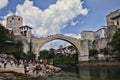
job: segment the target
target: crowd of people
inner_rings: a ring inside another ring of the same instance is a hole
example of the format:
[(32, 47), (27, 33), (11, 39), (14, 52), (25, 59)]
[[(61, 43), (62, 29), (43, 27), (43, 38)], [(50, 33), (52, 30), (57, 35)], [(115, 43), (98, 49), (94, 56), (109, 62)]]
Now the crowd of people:
[(43, 75), (52, 76), (56, 73), (54, 72), (61, 71), (61, 69), (53, 66), (54, 65), (50, 65), (47, 60), (48, 59), (45, 59), (41, 60), (43, 59), (39, 60), (36, 59), (32, 60), (27, 60), (23, 59), (25, 60), (21, 59), (18, 60), (10, 59), (9, 60), (4, 58), (0, 58), (0, 69), (2, 67), (6, 68), (7, 65), (10, 65), (11, 67), (24, 68), (24, 72), (25, 76), (32, 75), (40, 76)]

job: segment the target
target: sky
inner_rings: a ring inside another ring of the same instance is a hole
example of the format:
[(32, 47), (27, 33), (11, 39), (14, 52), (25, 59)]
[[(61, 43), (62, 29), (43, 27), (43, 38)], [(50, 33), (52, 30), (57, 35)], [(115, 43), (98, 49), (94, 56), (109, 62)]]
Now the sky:
[[(23, 25), (28, 25), (33, 28), (32, 33), (34, 36), (39, 37), (45, 37), (49, 35), (59, 34), (63, 34), (67, 36), (71, 36), (79, 39), (80, 37), (80, 33), (85, 30), (95, 31), (99, 29), (101, 26), (105, 26), (106, 24), (106, 15), (115, 10), (120, 9), (120, 0), (0, 0), (0, 23), (2, 23), (5, 27), (6, 25), (6, 18), (9, 16), (13, 15), (17, 15), (23, 17)], [(64, 41), (56, 40), (58, 41), (53, 41), (44, 45), (43, 49), (46, 48), (50, 48), (54, 46), (62, 45), (66, 45), (70, 44)]]

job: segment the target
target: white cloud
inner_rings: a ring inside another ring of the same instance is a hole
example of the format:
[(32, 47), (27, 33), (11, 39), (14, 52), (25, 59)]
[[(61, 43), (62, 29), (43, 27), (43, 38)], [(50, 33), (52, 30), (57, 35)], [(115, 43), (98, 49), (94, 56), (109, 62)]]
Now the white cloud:
[(54, 40), (52, 41), (47, 43), (40, 49), (42, 50), (46, 49), (49, 50), (51, 48), (58, 49), (60, 45), (66, 46), (71, 45), (71, 44), (65, 41), (59, 40)]
[[(80, 0), (57, 0), (56, 4), (54, 4), (50, 5), (47, 9), (43, 11), (37, 7), (33, 6), (33, 2), (28, 0), (25, 0), (24, 4), (18, 4), (16, 8), (16, 12), (15, 14), (23, 17), (24, 18), (23, 20), (25, 21), (23, 21), (25, 25), (29, 25), (29, 26), (33, 27), (34, 31), (33, 29), (33, 34), (36, 36), (44, 36), (48, 35), (53, 34), (61, 33), (61, 30), (66, 27), (65, 25), (70, 21), (76, 17), (81, 14), (82, 15), (86, 15), (88, 11), (86, 8), (84, 9), (83, 10), (82, 3)], [(72, 22), (71, 26), (72, 25), (74, 25), (78, 23), (79, 22)], [(4, 17), (4, 19), (9, 15), (8, 13), (8, 15)], [(5, 25), (5, 21), (3, 21), (4, 23)]]
[(10, 11), (7, 12), (9, 13), (5, 16), (4, 16), (0, 18), (4, 20), (0, 21), (1, 24), (5, 26), (6, 26), (6, 23), (7, 17), (12, 15), (14, 14)]
[[(65, 41), (61, 40), (54, 40), (52, 41), (47, 43), (40, 49), (42, 50), (46, 49), (49, 50), (51, 48), (58, 49), (60, 45), (66, 46), (71, 45), (73, 45)], [(76, 35), (78, 34), (69, 33), (68, 34), (64, 34), (65, 36), (69, 36), (73, 38), (80, 39), (81, 38), (81, 34)]]
[[(33, 33), (34, 35), (39, 36), (44, 36), (48, 35), (53, 34), (61, 33), (61, 30), (66, 27), (65, 25), (71, 20), (75, 18), (76, 17), (81, 14), (82, 15), (86, 15), (88, 11), (86, 8), (84, 9), (83, 10), (82, 3), (80, 0), (57, 0), (56, 4), (54, 4), (50, 5), (47, 9), (43, 11), (37, 7), (33, 6), (33, 2), (28, 0), (25, 0), (24, 4), (19, 4), (16, 9), (16, 13), (15, 14), (23, 17), (24, 19), (24, 24), (29, 25), (34, 28)], [(75, 22), (74, 21), (72, 25), (74, 25), (77, 23)]]
[(1, 9), (6, 6), (7, 6), (8, 2), (8, 0), (0, 0), (0, 9)]
[(81, 34), (78, 34), (68, 33), (64, 35), (68, 36), (79, 39), (81, 38)]
[(74, 22), (73, 19), (70, 24), (72, 26), (74, 26), (80, 22), (78, 21)]
[[(61, 30), (66, 27), (66, 26), (68, 22), (73, 20), (75, 18), (80, 15), (87, 15), (88, 11), (88, 9), (87, 8), (83, 8), (82, 4), (84, 3), (80, 1), (82, 0), (57, 0), (57, 2), (56, 3), (51, 5), (45, 10), (44, 11), (37, 7), (33, 6), (33, 2), (28, 0), (25, 0), (23, 4), (18, 4), (16, 8), (16, 12), (14, 13), (12, 14), (19, 15), (17, 16), (22, 16), (24, 21), (23, 20), (24, 24), (24, 25), (28, 25), (32, 27), (33, 27), (33, 31), (32, 31), (35, 36), (46, 36), (48, 35), (61, 33)], [(80, 35), (72, 34), (65, 34), (65, 35), (77, 38), (79, 39), (80, 37)], [(6, 16), (4, 16), (4, 21), (1, 22), (4, 23), (5, 26), (5, 21), (6, 17), (7, 17), (13, 13), (10, 13)], [(71, 26), (72, 25), (75, 25), (79, 22), (72, 22)], [(64, 42), (63, 44), (69, 44)], [(57, 43), (59, 42), (55, 43), (55, 46)]]

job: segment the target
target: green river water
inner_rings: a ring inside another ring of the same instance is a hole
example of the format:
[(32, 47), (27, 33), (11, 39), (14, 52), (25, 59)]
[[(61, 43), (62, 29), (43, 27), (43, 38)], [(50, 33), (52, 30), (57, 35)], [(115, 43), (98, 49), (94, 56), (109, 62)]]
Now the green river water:
[[(62, 68), (63, 71), (61, 72), (62, 74), (58, 76), (49, 77), (41, 78), (41, 77), (37, 79), (24, 79), (27, 80), (120, 80), (120, 66), (115, 66), (117, 67), (113, 66), (115, 67), (79, 67), (71, 66), (67, 66)], [(1, 78), (0, 80), (5, 80)], [(17, 79), (12, 79), (15, 80)]]
[[(64, 68), (66, 67), (62, 68), (66, 70), (64, 71), (70, 71), (68, 72), (62, 72), (62, 75), (61, 75), (57, 77), (46, 78), (45, 80), (120, 80), (120, 67), (119, 66), (115, 67), (76, 67), (70, 66), (68, 67)], [(42, 80), (41, 78), (40, 80)]]

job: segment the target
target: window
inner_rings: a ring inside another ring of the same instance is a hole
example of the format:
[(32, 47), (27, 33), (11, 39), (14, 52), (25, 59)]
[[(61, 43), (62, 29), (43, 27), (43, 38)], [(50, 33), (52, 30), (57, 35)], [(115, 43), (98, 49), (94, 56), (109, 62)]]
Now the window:
[(20, 18), (17, 19), (20, 21)]
[(11, 23), (13, 21), (10, 20), (9, 22)]
[(12, 17), (12, 21), (14, 18), (15, 17)]
[(117, 25), (119, 25), (119, 21), (117, 21)]

